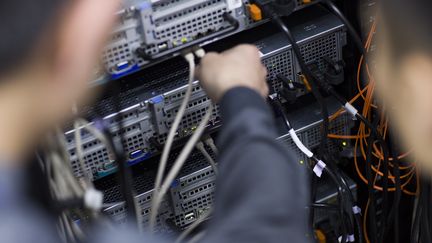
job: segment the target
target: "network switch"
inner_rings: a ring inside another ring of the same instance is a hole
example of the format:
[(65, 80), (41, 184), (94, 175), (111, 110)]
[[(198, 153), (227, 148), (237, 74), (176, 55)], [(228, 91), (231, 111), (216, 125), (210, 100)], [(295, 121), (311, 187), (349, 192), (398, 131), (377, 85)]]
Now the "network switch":
[[(97, 69), (95, 82), (99, 82), (104, 79), (102, 73), (106, 72), (110, 75), (109, 79), (116, 79), (134, 72), (163, 56), (178, 54), (180, 50), (192, 46), (201, 45), (201, 46), (253, 27), (265, 22), (265, 20), (255, 21), (251, 19), (249, 11), (249, 0), (125, 0), (120, 11), (118, 12), (119, 22), (113, 32), (112, 37), (103, 54), (103, 65)], [(308, 1), (298, 0), (296, 4), (296, 11), (319, 0)]]

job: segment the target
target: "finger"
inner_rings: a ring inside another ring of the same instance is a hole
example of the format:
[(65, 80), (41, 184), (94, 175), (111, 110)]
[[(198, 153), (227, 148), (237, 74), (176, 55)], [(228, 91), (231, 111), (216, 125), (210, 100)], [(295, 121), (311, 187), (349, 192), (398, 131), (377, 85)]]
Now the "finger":
[(263, 64), (261, 68), (262, 77), (265, 79), (266, 79), (268, 73), (267, 69)]
[(216, 52), (208, 52), (201, 60), (201, 65), (206, 65), (208, 63), (212, 62), (222, 55)]

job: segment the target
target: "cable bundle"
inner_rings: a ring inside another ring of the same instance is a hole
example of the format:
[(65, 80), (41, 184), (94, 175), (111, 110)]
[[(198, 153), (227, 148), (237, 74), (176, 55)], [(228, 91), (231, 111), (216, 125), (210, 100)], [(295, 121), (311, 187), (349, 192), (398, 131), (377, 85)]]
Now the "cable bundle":
[[(354, 163), (358, 176), (364, 183), (368, 185), (369, 194), (369, 198), (365, 208), (365, 216), (363, 220), (365, 239), (370, 243), (367, 232), (367, 216), (370, 215), (371, 233), (374, 236), (374, 242), (381, 242), (388, 231), (385, 227), (381, 232), (376, 232), (376, 221), (375, 216), (376, 204), (374, 198), (374, 189), (383, 193), (385, 199), (388, 192), (395, 192), (392, 209), (390, 211), (388, 218), (383, 218), (381, 223), (388, 226), (394, 220), (395, 241), (397, 242), (398, 235), (398, 208), (400, 200), (400, 192), (413, 196), (418, 195), (418, 185), (416, 191), (412, 191), (408, 188), (412, 183), (415, 178), (416, 172), (416, 168), (415, 163), (409, 163), (399, 164), (400, 160), (407, 158), (411, 155), (412, 150), (402, 154), (397, 154), (393, 144), (392, 157), (385, 153), (385, 148), (381, 145), (376, 143), (373, 131), (366, 122), (361, 122), (357, 134), (348, 136), (333, 134), (329, 134), (329, 138), (342, 139), (350, 139), (355, 140), (354, 151)], [(365, 56), (362, 55), (359, 62), (357, 72), (357, 88), (359, 93), (349, 101), (349, 105), (359, 101), (363, 101), (363, 108), (360, 115), (369, 122), (374, 120), (372, 127), (376, 130), (383, 140), (385, 142), (389, 137), (388, 131), (389, 121), (385, 111), (386, 107), (378, 107), (378, 105), (373, 103), (375, 87), (375, 80), (371, 73), (369, 66), (365, 61)], [(365, 44), (366, 53), (369, 52), (377, 24), (375, 20), (372, 25)], [(361, 78), (362, 70), (365, 70), (368, 83), (362, 89)], [(341, 115), (344, 109), (341, 109), (330, 117), (330, 122)], [(364, 173), (361, 168), (358, 153), (365, 162), (364, 169)], [(387, 203), (383, 200), (384, 210), (387, 210)], [(378, 181), (381, 181), (381, 185), (377, 185)], [(388, 167), (393, 168), (390, 172)], [(380, 238), (375, 238), (379, 234)]]
[[(203, 118), (192, 136), (186, 144), (175, 161), (172, 168), (168, 173), (164, 181), (162, 183), (162, 178), (165, 171), (168, 158), (176, 132), (184, 114), (192, 93), (192, 83), (194, 79), (195, 71), (195, 62), (193, 53), (189, 53), (184, 56), (189, 65), (190, 70), (188, 86), (185, 97), (177, 114), (174, 122), (170, 130), (167, 141), (164, 148), (159, 165), (158, 171), (155, 184), (155, 189), (153, 195), (149, 224), (150, 224), (150, 232), (153, 232), (156, 222), (158, 211), (165, 195), (168, 191), (173, 181), (180, 171), (187, 158), (201, 137), (210, 119), (213, 112), (213, 104), (210, 104)], [(206, 54), (202, 48), (194, 52), (198, 58), (202, 58)]]

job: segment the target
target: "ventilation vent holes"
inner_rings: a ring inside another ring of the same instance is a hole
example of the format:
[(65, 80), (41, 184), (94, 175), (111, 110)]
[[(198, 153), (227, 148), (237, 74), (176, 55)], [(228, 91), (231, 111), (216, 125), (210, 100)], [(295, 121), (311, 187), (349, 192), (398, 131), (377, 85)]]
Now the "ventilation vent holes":
[(336, 61), (338, 57), (338, 40), (337, 42), (338, 33), (333, 33), (328, 35), (307, 43), (300, 46), (301, 52), (306, 63), (309, 64), (316, 62), (318, 63), (318, 66), (321, 71), (325, 70), (326, 65), (322, 58), (326, 56)]
[(104, 52), (103, 57), (104, 63), (107, 68), (112, 67), (123, 61), (128, 61), (132, 59), (131, 51), (129, 47), (129, 44), (125, 43), (123, 44), (119, 44), (109, 49)]
[(276, 77), (277, 74), (281, 74), (290, 79), (294, 78), (293, 77), (293, 66), (291, 58), (291, 51), (284, 51), (280, 53), (270, 57), (263, 60), (263, 63), (266, 67), (268, 72), (267, 76), (267, 80), (271, 89), (272, 93), (278, 92), (282, 86), (282, 84)]

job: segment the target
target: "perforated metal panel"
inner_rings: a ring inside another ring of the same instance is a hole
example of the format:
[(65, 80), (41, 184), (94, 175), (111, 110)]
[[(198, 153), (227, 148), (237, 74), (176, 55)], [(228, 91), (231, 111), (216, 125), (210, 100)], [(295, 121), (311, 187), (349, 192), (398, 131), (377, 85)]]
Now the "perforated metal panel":
[[(295, 130), (299, 138), (305, 145), (308, 149), (312, 150), (318, 147), (321, 142), (322, 138), (322, 120), (318, 120), (310, 124), (306, 124), (302, 127)], [(350, 130), (354, 124), (351, 119), (349, 115), (344, 113), (330, 123), (329, 132), (333, 134), (346, 135), (350, 135)], [(286, 135), (279, 138), (290, 147), (300, 160), (307, 161), (308, 158), (299, 150), (289, 135)], [(329, 142), (328, 150), (332, 153), (336, 153), (340, 152), (341, 147), (339, 143), (336, 143), (331, 140)]]
[(156, 39), (162, 39), (160, 40), (168, 39), (171, 41), (181, 41), (182, 38), (191, 39), (195, 36), (201, 33), (202, 34), (206, 33), (210, 30), (215, 31), (223, 27), (224, 20), (221, 15), (227, 11), (225, 1), (219, 0), (213, 0), (211, 1), (207, 1), (179, 11), (164, 16), (158, 19), (155, 19), (155, 25), (156, 27), (154, 33)]
[[(158, 223), (156, 227), (158, 232), (168, 232), (171, 230), (166, 223), (166, 219), (174, 222), (177, 226), (182, 228), (193, 222), (212, 205), (214, 198), (214, 191), (215, 175), (204, 156), (199, 151), (194, 151), (187, 160), (185, 165), (180, 172), (178, 178), (165, 198), (158, 215)], [(153, 191), (152, 186), (154, 185), (155, 175), (153, 172), (143, 172), (134, 176), (133, 184), (135, 191), (140, 194), (136, 197), (141, 215), (139, 220), (144, 227), (148, 226), (148, 222)], [(124, 203), (119, 201), (123, 200), (119, 186), (114, 181), (103, 184), (97, 183), (96, 187), (104, 191), (104, 203), (112, 203), (119, 202), (114, 206), (103, 211), (116, 222), (121, 224), (126, 222), (125, 215), (126, 209)], [(171, 166), (178, 155), (178, 151), (171, 154), (168, 161), (168, 170)], [(173, 200), (172, 195), (186, 194), (183, 200)], [(206, 147), (212, 157), (215, 157), (210, 148)], [(181, 208), (181, 210), (173, 210), (176, 208)]]
[[(263, 63), (266, 67), (268, 72), (267, 78), (270, 89), (270, 93), (278, 92), (282, 86), (282, 82), (278, 80), (277, 75), (281, 75), (289, 80), (303, 84), (299, 77), (302, 71), (299, 65), (290, 45), (282, 34), (275, 34), (277, 35), (267, 37), (255, 43), (263, 53)], [(335, 61), (340, 61), (342, 57), (342, 48), (344, 44), (344, 31), (341, 26), (335, 27), (332, 31), (328, 31), (325, 27), (320, 26), (310, 29), (305, 33), (310, 33), (310, 36), (303, 36), (297, 40), (302, 54), (306, 64), (317, 64), (320, 70), (324, 72), (327, 67), (323, 58), (327, 57)], [(304, 89), (297, 92), (297, 96), (305, 95), (306, 91)], [(301, 31), (309, 26), (302, 26)]]
[(315, 40), (306, 43), (301, 45), (300, 48), (303, 58), (306, 64), (317, 63), (320, 70), (324, 71), (326, 67), (324, 62), (322, 58), (327, 56), (335, 61), (341, 60), (341, 48), (339, 44), (339, 39), (340, 37), (339, 32), (333, 32), (333, 33), (323, 36)]
[[(126, 0), (120, 13), (118, 25), (113, 32), (112, 39), (106, 47), (102, 57), (105, 69), (108, 73), (121, 76), (133, 70), (137, 70), (141, 67), (149, 63), (151, 59), (167, 54), (178, 51), (177, 47), (187, 45), (193, 41), (201, 39), (215, 33), (225, 31), (232, 26), (222, 17), (224, 13), (229, 13), (239, 24), (238, 32), (258, 25), (266, 21), (255, 21), (251, 20), (247, 7), (250, 1), (246, 0), (242, 0), (242, 6), (236, 9), (228, 9), (228, 5), (226, 0), (167, 0), (154, 2), (149, 0)], [(306, 6), (301, 0), (297, 0), (296, 10), (300, 9)], [(146, 55), (142, 56), (137, 54), (138, 47)], [(119, 64), (129, 63), (126, 68)], [(224, 33), (227, 36), (232, 33)], [(99, 74), (97, 79), (101, 78)]]
[(111, 66), (121, 62), (123, 60), (130, 60), (132, 59), (131, 55), (131, 51), (128, 43), (120, 43), (105, 51), (105, 53), (103, 56), (104, 62), (106, 66)]
[[(159, 134), (159, 140), (162, 144), (165, 138), (165, 134), (167, 134), (172, 124), (184, 98), (186, 91), (186, 87), (166, 93), (163, 97), (163, 102), (154, 103), (151, 107), (152, 109), (152, 113), (155, 125)], [(210, 99), (206, 95), (197, 82), (195, 82), (192, 90), (193, 94), (186, 108), (185, 113), (180, 123), (177, 135), (181, 137), (191, 134), (201, 121), (209, 107), (211, 103)], [(218, 107), (216, 106), (213, 111), (213, 115), (210, 119), (210, 122), (213, 123), (219, 120), (219, 116)]]
[[(151, 211), (151, 202), (153, 194), (153, 190), (137, 196), (136, 198), (138, 209), (139, 216), (139, 222), (143, 228), (148, 227), (149, 223), (149, 219)], [(159, 213), (156, 218), (155, 231), (156, 233), (161, 232), (159, 233), (170, 232), (170, 228), (166, 226), (165, 221), (166, 217), (167, 219), (171, 213), (171, 209), (165, 200), (161, 203), (161, 207)], [(109, 216), (112, 220), (118, 224), (123, 224), (127, 223), (126, 212), (126, 208), (124, 202), (121, 202), (116, 205), (111, 207), (104, 210), (104, 213)]]
[(171, 196), (172, 204), (174, 207), (174, 211), (176, 215), (183, 214), (193, 210), (200, 210), (205, 208), (209, 206), (210, 202), (208, 202), (209, 196), (211, 199), (214, 195), (215, 185), (215, 181), (216, 177), (213, 170), (209, 165), (205, 168), (192, 173), (177, 180), (176, 186), (172, 188), (171, 192)]
[[(152, 151), (148, 139), (154, 134), (150, 126), (149, 116), (145, 107), (139, 105), (132, 108), (121, 113), (121, 118), (124, 122), (125, 126), (122, 132), (125, 139), (124, 147), (127, 154), (137, 150), (142, 149), (146, 152)], [(104, 164), (109, 163), (111, 160), (107, 148), (100, 141), (83, 129), (80, 129), (83, 143), (83, 151), (85, 164), (85, 168), (93, 175), (100, 171)], [(75, 176), (80, 177), (83, 175), (81, 168), (79, 164), (76, 152), (76, 146), (74, 136), (74, 132), (73, 130), (66, 133), (68, 151), (70, 156), (71, 164)], [(113, 139), (120, 140), (120, 132), (117, 126), (115, 116), (105, 118), (106, 123), (110, 128), (113, 134)]]
[[(285, 145), (289, 147), (290, 150), (294, 153), (296, 158), (300, 161), (304, 161), (303, 162), (307, 161), (308, 158), (304, 154), (302, 151), (300, 151), (292, 139), (289, 135), (287, 135), (280, 138), (280, 139)], [(300, 133), (299, 139), (301, 139), (301, 141), (305, 141), (304, 140)]]
[[(173, 48), (187, 44), (192, 41), (199, 39), (216, 32), (225, 30), (231, 26), (223, 17), (223, 14), (227, 13), (237, 20), (241, 29), (245, 29), (249, 27), (243, 5), (235, 14), (235, 9), (229, 9), (225, 0), (172, 0), (155, 2), (148, 0), (131, 0), (124, 3), (123, 9), (120, 13), (118, 25), (114, 30), (112, 39), (106, 47), (102, 57), (105, 68), (108, 73), (116, 75), (122, 75), (149, 63), (149, 58), (164, 53), (170, 53)], [(136, 52), (139, 47), (144, 56), (141, 56)], [(121, 65), (127, 63), (129, 65)]]
[[(353, 123), (348, 114), (344, 114), (339, 117), (330, 123), (329, 132), (333, 134), (337, 134), (348, 135), (349, 131), (352, 127)], [(306, 131), (302, 132), (302, 135), (305, 139), (310, 147), (315, 147), (319, 145), (321, 141), (322, 137), (322, 126), (320, 121), (319, 123), (315, 124), (312, 126)], [(337, 150), (331, 150), (331, 152), (337, 152)], [(334, 146), (333, 149), (337, 149)]]
[(290, 50), (286, 50), (288, 51), (283, 51), (270, 57), (264, 59), (263, 62), (267, 69), (268, 74), (266, 78), (272, 93), (278, 92), (282, 88), (282, 83), (276, 77), (277, 73), (283, 75), (289, 79), (293, 79), (294, 76), (292, 58), (292, 54)]

